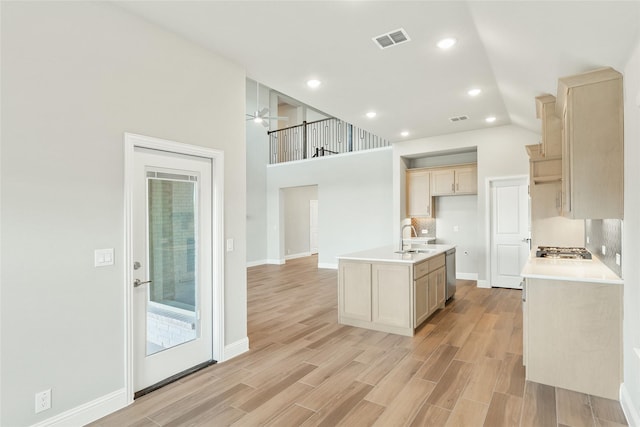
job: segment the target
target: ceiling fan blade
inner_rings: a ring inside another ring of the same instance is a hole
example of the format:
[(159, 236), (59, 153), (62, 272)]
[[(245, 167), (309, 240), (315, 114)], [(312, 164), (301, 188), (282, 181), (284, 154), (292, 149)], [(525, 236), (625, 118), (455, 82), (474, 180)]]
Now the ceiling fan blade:
[(269, 108), (265, 107), (260, 110), (261, 111), (256, 112), (256, 115), (262, 117), (267, 115), (269, 110), (267, 109)]
[(262, 124), (265, 128), (269, 128), (269, 121), (267, 120), (262, 120), (261, 124), (262, 122)]

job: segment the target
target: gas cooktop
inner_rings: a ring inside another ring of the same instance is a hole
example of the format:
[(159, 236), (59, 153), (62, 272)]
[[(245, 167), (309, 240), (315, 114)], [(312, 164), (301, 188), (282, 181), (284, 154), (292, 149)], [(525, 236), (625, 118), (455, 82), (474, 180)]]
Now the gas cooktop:
[(552, 258), (573, 259), (592, 259), (592, 255), (586, 248), (578, 247), (565, 247), (543, 246), (539, 246), (536, 252), (536, 257)]

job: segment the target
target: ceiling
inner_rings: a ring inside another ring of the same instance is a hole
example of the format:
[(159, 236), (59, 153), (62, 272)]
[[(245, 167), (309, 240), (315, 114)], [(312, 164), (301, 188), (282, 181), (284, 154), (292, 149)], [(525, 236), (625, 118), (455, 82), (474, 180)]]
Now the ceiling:
[[(541, 126), (535, 116), (534, 96), (545, 93), (555, 94), (558, 77), (606, 66), (622, 71), (640, 35), (640, 0), (627, 1), (330, 1), (146, 1), (118, 2), (125, 9), (174, 32), (243, 66), (248, 77), (320, 110), (394, 141), (458, 132), (512, 123), (537, 132)], [(412, 40), (383, 50), (371, 41), (373, 37), (402, 27)], [(459, 43), (444, 52), (435, 45), (442, 37), (455, 37)], [(308, 88), (305, 81), (318, 78), (323, 84), (314, 90)], [(470, 98), (467, 90), (480, 87), (482, 94)], [(450, 122), (449, 117), (468, 115), (467, 121)], [(487, 125), (484, 118), (495, 115), (497, 121)], [(365, 116), (368, 111), (375, 111), (378, 115), (371, 120)], [(410, 136), (403, 138), (399, 133), (406, 130)]]

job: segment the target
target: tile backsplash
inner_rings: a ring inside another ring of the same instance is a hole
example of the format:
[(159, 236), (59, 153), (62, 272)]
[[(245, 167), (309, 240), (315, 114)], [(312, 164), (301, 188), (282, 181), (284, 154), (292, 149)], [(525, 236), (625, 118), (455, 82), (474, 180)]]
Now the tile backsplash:
[[(616, 254), (622, 255), (622, 220), (616, 219), (605, 219), (603, 220), (585, 220), (585, 239), (587, 240), (586, 247), (592, 254), (596, 256), (609, 268), (622, 278), (622, 270), (621, 265), (616, 265)], [(602, 246), (606, 246), (606, 253), (602, 255)]]
[[(411, 218), (411, 225), (416, 229), (417, 235), (416, 237), (436, 237), (436, 218)], [(428, 230), (424, 235), (423, 230)]]

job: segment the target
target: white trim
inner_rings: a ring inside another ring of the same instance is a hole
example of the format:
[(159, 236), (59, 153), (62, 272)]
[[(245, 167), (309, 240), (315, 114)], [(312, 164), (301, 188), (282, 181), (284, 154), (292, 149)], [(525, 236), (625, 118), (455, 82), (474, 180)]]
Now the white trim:
[(336, 263), (320, 263), (319, 261), (318, 266), (318, 268), (322, 268), (338, 270), (338, 264)]
[(478, 280), (477, 283), (477, 287), (480, 288), (491, 288), (489, 281), (485, 280)]
[(630, 427), (640, 427), (640, 415), (638, 412), (624, 383), (620, 387), (620, 403), (624, 413), (627, 422)]
[(285, 260), (307, 257), (312, 255), (311, 252), (301, 252), (303, 253), (291, 254), (285, 256)]
[(244, 353), (249, 351), (249, 341), (248, 337), (245, 337), (224, 347), (224, 354), (221, 362), (227, 361)]
[(134, 154), (135, 147), (157, 150), (186, 155), (201, 157), (212, 160), (212, 214), (215, 219), (212, 225), (212, 267), (213, 275), (212, 332), (213, 336), (212, 345), (212, 356), (214, 360), (223, 360), (225, 350), (224, 341), (224, 218), (224, 151), (200, 146), (185, 144), (167, 140), (130, 133), (124, 133), (124, 174), (125, 260), (124, 279), (125, 315), (124, 330), (125, 340), (124, 350), (125, 368), (125, 405), (133, 402), (134, 390), (133, 377), (133, 320), (132, 303), (133, 261), (132, 239), (133, 223), (133, 196), (134, 180), (133, 176)]
[(246, 266), (247, 268), (257, 266), (268, 264), (269, 264), (268, 260), (259, 260), (255, 261), (247, 261)]
[(50, 426), (61, 427), (85, 425), (101, 418), (127, 406), (129, 403), (127, 398), (126, 389), (123, 388), (71, 409), (47, 419), (32, 425), (32, 427), (41, 427)]
[(456, 272), (456, 279), (465, 280), (469, 280), (478, 281), (478, 273), (466, 273)]
[(267, 259), (266, 262), (266, 264), (282, 265), (285, 264), (285, 260), (283, 259)]

